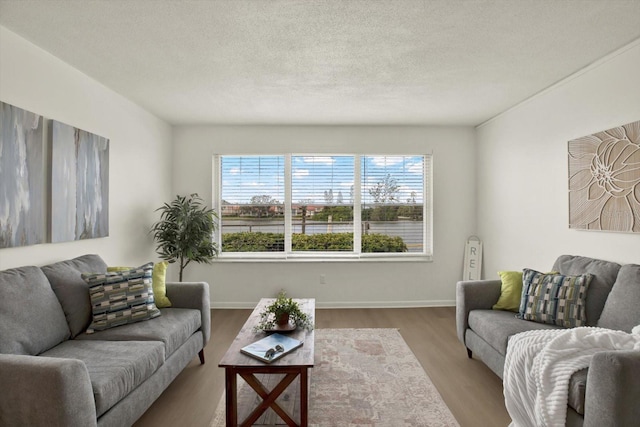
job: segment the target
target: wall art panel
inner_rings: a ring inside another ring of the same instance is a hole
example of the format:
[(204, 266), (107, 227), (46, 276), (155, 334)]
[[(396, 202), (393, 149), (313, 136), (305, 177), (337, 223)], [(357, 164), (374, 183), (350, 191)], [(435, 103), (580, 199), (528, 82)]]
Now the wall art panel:
[(44, 159), (43, 120), (42, 116), (0, 101), (0, 248), (24, 246), (42, 243), (46, 241), (46, 228), (45, 209), (46, 199), (44, 173)]
[(105, 138), (54, 120), (52, 126), (51, 209), (51, 242), (60, 242), (95, 238), (109, 236), (109, 191), (108, 187), (109, 171), (109, 140)]
[(640, 121), (638, 121), (569, 141), (568, 145), (569, 193), (569, 227), (577, 229), (615, 231), (626, 232), (640, 232)]

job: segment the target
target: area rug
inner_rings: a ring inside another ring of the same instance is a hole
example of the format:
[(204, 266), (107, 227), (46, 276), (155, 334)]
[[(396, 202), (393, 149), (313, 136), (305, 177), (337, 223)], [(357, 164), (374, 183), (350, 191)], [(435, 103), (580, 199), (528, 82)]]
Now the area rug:
[[(396, 329), (317, 329), (315, 335), (316, 366), (311, 370), (309, 397), (309, 426), (394, 426), (430, 426), (459, 426), (433, 384), (410, 349)], [(225, 399), (223, 394), (210, 427), (220, 427), (225, 425)], [(245, 384), (239, 387), (239, 393), (256, 393)]]

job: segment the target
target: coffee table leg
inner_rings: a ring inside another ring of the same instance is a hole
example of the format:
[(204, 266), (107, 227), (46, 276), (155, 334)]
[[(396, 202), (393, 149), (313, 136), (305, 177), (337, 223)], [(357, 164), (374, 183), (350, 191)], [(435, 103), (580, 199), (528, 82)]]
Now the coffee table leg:
[(226, 427), (236, 427), (238, 423), (237, 420), (237, 378), (235, 370), (231, 368), (226, 368), (225, 371), (226, 412)]
[(300, 372), (300, 427), (308, 427), (308, 368), (303, 367)]

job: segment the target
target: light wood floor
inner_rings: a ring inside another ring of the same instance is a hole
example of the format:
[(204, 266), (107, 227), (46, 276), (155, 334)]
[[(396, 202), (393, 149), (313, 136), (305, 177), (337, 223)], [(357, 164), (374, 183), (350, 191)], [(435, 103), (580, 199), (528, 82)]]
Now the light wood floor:
[[(451, 307), (435, 308), (381, 309), (316, 309), (316, 328), (397, 328), (420, 362), (457, 420), (462, 427), (507, 426), (510, 420), (504, 406), (501, 381), (481, 361), (468, 359), (464, 347), (457, 339), (455, 329), (455, 308)], [(184, 427), (208, 427), (224, 389), (224, 371), (216, 365), (249, 315), (251, 310), (212, 310), (212, 338), (205, 350), (206, 364), (201, 366), (196, 357), (134, 426), (145, 427), (179, 426)]]

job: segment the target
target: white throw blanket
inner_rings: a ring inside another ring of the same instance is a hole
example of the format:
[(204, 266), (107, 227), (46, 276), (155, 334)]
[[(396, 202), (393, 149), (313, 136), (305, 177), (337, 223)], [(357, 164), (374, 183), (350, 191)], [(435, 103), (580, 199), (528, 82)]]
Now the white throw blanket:
[(640, 350), (640, 326), (636, 326), (630, 334), (620, 331), (591, 327), (580, 327), (571, 329), (530, 331), (518, 334), (510, 338), (508, 345), (504, 371), (504, 391), (506, 407), (512, 419), (511, 427), (549, 427), (565, 425), (568, 399), (568, 389), (571, 376), (576, 372), (588, 366), (593, 355), (597, 352), (607, 350)]

